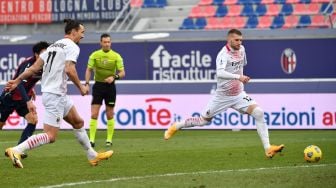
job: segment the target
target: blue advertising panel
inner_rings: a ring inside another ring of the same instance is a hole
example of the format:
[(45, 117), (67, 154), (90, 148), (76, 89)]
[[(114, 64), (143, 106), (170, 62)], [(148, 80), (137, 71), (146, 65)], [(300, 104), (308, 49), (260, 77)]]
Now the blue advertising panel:
[(0, 45), (0, 81), (7, 81), (13, 77), (20, 62), (21, 62), (27, 57), (32, 56), (33, 52), (32, 51), (32, 45)]
[[(336, 55), (335, 51), (336, 43), (336, 39), (290, 39), (286, 40), (255, 40), (247, 41), (244, 43), (247, 53), (248, 64), (246, 68), (246, 73), (254, 78), (336, 78)], [(296, 58), (294, 58), (293, 63), (295, 67), (293, 72), (289, 73), (282, 69), (282, 55), (286, 49), (291, 49), (295, 54)]]
[(191, 42), (193, 43), (185, 42), (167, 42), (165, 43), (149, 43), (148, 48), (148, 52), (147, 56), (149, 64), (149, 71), (150, 73), (149, 78), (153, 80), (209, 80), (215, 78), (216, 70), (215, 66), (216, 54), (220, 49), (220, 42)]
[[(336, 39), (303, 39), (301, 40), (248, 40), (243, 42), (246, 49), (248, 63), (244, 70), (246, 74), (253, 78), (336, 78), (336, 53), (333, 52), (336, 45)], [(215, 79), (215, 67), (216, 55), (225, 44), (225, 42), (168, 42), (162, 43), (154, 42), (149, 44), (147, 57), (149, 61), (150, 73), (153, 73), (148, 77), (152, 80), (186, 80), (211, 79)]]
[[(113, 43), (112, 48), (122, 55), (124, 61), (126, 73), (125, 80), (207, 80), (215, 78), (215, 61), (218, 51), (225, 45), (225, 41), (195, 41), (193, 42), (147, 42), (125, 43)], [(334, 51), (336, 44), (336, 39), (297, 39), (295, 40), (248, 40), (243, 43), (246, 49), (248, 65), (245, 68), (245, 74), (253, 78), (267, 79), (268, 78), (336, 78), (336, 54)], [(0, 79), (6, 81), (12, 77), (15, 73), (17, 66), (24, 58), (32, 55), (32, 45), (24, 44), (26, 45), (0, 45)], [(95, 50), (100, 48), (98, 41), (96, 44), (80, 44), (81, 51), (77, 65), (78, 73), (81, 80), (84, 80), (85, 72), (89, 55)]]
[[(146, 79), (148, 74), (148, 69), (145, 62), (145, 43), (117, 43), (112, 45), (113, 49), (119, 53), (120, 53), (124, 60), (125, 69), (127, 70), (127, 80), (135, 80)], [(20, 62), (22, 62), (26, 58), (33, 55), (32, 48), (33, 44), (23, 44), (21, 45), (0, 45), (0, 81), (7, 81), (13, 77)], [(80, 79), (83, 80), (85, 79), (85, 72), (87, 65), (88, 59), (91, 53), (96, 50), (100, 48), (99, 43), (95, 44), (80, 44), (80, 53), (76, 67)]]

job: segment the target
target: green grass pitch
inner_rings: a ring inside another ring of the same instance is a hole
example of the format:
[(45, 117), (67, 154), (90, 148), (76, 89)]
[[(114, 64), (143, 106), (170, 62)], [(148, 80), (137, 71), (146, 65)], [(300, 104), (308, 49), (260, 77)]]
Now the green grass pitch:
[[(24, 169), (13, 168), (11, 161), (2, 154), (0, 160), (1, 187), (98, 187), (138, 187), (142, 188), (155, 187), (182, 187), (199, 188), (222, 187), (273, 187), (314, 187), (332, 188), (336, 187), (336, 130), (291, 130), (282, 131), (270, 130), (271, 143), (278, 144), (285, 144), (285, 148), (281, 155), (277, 155), (272, 159), (266, 159), (262, 146), (256, 131), (240, 131), (236, 132), (219, 130), (184, 130), (177, 133), (172, 139), (167, 141), (163, 141), (163, 130), (144, 131), (116, 130), (113, 145), (114, 154), (111, 159), (102, 162), (96, 167), (91, 167), (87, 161), (85, 153), (75, 139), (72, 131), (61, 131), (55, 143), (38, 148), (29, 152), (29, 157), (23, 160)], [(303, 149), (310, 144), (314, 144), (320, 147), (323, 153), (322, 161), (316, 163), (308, 163), (303, 160)], [(3, 153), (7, 147), (15, 145), (22, 131), (0, 131), (0, 149)], [(97, 132), (96, 150), (106, 150), (105, 144), (106, 130), (101, 130)]]

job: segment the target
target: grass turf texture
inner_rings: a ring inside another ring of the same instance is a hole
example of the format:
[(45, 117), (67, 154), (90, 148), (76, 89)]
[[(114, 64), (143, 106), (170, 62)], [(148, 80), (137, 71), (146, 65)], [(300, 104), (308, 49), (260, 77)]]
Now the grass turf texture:
[[(198, 131), (187, 130), (178, 132), (172, 139), (167, 141), (163, 141), (163, 130), (157, 131), (134, 131), (116, 130), (112, 148), (115, 152), (112, 159), (100, 162), (98, 167), (91, 167), (87, 161), (85, 153), (75, 139), (72, 131), (61, 131), (56, 142), (36, 149), (28, 153), (29, 158), (22, 160), (25, 169), (14, 169), (9, 160), (2, 154), (0, 161), (1, 187), (38, 187), (74, 183), (72, 187), (180, 187), (193, 187), (197, 188), (222, 187), (336, 187), (336, 130), (270, 131), (271, 142), (275, 144), (286, 144), (282, 156), (278, 155), (271, 159), (266, 159), (262, 146), (256, 131), (241, 131), (237, 132), (225, 131)], [(323, 153), (322, 160), (318, 163), (308, 163), (303, 160), (303, 149), (310, 144), (314, 144), (320, 147)], [(7, 147), (15, 145), (22, 131), (0, 131), (0, 151), (4, 152)], [(106, 130), (97, 131), (96, 150), (106, 150), (105, 144)]]

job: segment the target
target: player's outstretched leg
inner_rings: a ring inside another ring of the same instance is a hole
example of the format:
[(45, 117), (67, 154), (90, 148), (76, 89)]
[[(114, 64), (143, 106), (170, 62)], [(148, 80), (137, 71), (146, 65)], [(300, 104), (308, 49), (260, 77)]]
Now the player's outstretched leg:
[(203, 126), (210, 122), (209, 121), (204, 119), (205, 118), (199, 117), (191, 117), (189, 118), (188, 118), (184, 121), (180, 122), (176, 122), (171, 125), (165, 132), (164, 135), (164, 139), (167, 140), (171, 138), (179, 129), (183, 128), (187, 128), (197, 126)]
[(112, 156), (113, 152), (112, 150), (108, 150), (110, 151), (102, 152), (97, 153), (97, 155), (94, 159), (90, 160), (89, 159), (89, 163), (93, 166), (97, 166), (99, 161), (103, 160), (107, 160), (108, 159)]
[(275, 156), (275, 154), (279, 153), (280, 152), (284, 149), (285, 146), (282, 144), (281, 145), (277, 146), (279, 145), (271, 145), (269, 149), (267, 149), (266, 153), (265, 151), (266, 157), (271, 158)]
[(5, 155), (10, 158), (14, 167), (19, 168), (23, 168), (23, 165), (20, 160), (21, 159), (21, 155), (20, 154), (15, 152), (12, 148), (7, 148), (5, 151)]
[(178, 130), (176, 126), (176, 123), (173, 123), (164, 133), (164, 139), (167, 140), (171, 138), (177, 131)]

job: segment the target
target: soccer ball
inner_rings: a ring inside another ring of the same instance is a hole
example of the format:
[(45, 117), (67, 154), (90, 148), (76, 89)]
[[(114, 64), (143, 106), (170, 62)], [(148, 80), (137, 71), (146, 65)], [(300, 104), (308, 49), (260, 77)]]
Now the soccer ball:
[(322, 157), (322, 152), (320, 148), (318, 146), (314, 145), (311, 145), (307, 147), (304, 150), (304, 160), (308, 162), (318, 162)]

